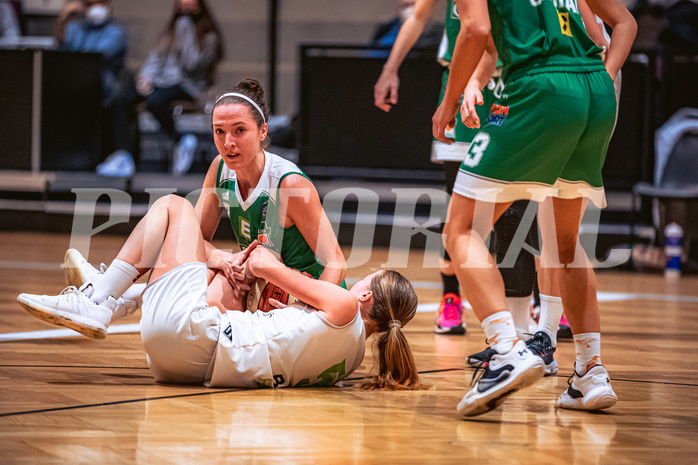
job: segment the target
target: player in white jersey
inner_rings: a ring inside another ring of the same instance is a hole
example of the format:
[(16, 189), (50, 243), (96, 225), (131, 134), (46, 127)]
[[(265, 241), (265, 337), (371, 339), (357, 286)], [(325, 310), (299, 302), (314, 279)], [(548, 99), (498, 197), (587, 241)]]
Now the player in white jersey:
[[(110, 267), (111, 276), (87, 283), (79, 289), (68, 287), (59, 296), (19, 295), (18, 300), (24, 308), (39, 318), (55, 323), (77, 313), (102, 324), (102, 330), (109, 322), (121, 293), (139, 276), (151, 272), (149, 282), (143, 296), (141, 335), (151, 371), (159, 382), (235, 387), (294, 387), (331, 385), (346, 377), (360, 365), (364, 357), (366, 339), (372, 334), (378, 334), (379, 375), (367, 383), (369, 387), (416, 389), (421, 387), (413, 357), (401, 328), (416, 314), (417, 297), (412, 284), (398, 273), (388, 270), (374, 273), (361, 280), (348, 291), (334, 284), (313, 279), (285, 266), (266, 248), (254, 241), (243, 253), (246, 276), (262, 278), (275, 283), (302, 301), (301, 305), (254, 313), (209, 306), (207, 302), (207, 275), (205, 243), (194, 208), (186, 199), (171, 195), (157, 200), (131, 234)], [(93, 296), (105, 294), (110, 297), (96, 304)]]
[[(243, 308), (241, 298), (249, 285), (239, 279), (243, 274), (241, 252), (232, 253), (218, 249), (210, 242), (219, 224), (223, 212), (227, 210), (240, 251), (258, 238), (281, 255), (281, 259), (290, 266), (310, 274), (317, 279), (339, 284), (343, 283), (346, 271), (345, 260), (330, 223), (323, 209), (317, 192), (311, 181), (292, 163), (264, 150), (269, 143), (267, 127), (268, 111), (261, 85), (253, 79), (244, 79), (230, 92), (223, 93), (216, 101), (212, 115), (213, 140), (220, 154), (212, 161), (195, 208), (206, 244), (210, 288), (207, 296), (211, 305), (223, 304), (226, 308)], [(79, 287), (87, 281), (97, 279), (106, 268), (99, 270), (92, 269), (78, 251), (71, 249), (65, 254), (66, 284)], [(111, 322), (134, 312), (140, 307), (144, 284), (136, 284), (124, 292)], [(94, 334), (84, 316), (77, 315), (70, 324), (89, 337)], [(100, 337), (106, 336), (106, 331), (98, 333)], [(98, 296), (102, 301), (108, 296)], [(234, 292), (227, 292), (231, 286)]]

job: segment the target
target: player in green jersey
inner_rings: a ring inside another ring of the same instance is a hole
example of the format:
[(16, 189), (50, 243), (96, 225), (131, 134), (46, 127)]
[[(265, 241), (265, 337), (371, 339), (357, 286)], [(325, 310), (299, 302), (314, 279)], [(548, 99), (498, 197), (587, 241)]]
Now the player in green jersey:
[[(320, 279), (338, 284), (342, 283), (345, 276), (345, 261), (329, 221), (322, 207), (316, 190), (311, 181), (293, 164), (263, 150), (268, 144), (266, 120), (268, 115), (261, 86), (254, 80), (248, 79), (243, 81), (231, 92), (224, 93), (215, 104), (212, 117), (214, 140), (220, 155), (213, 160), (205, 178), (202, 193), (195, 207), (200, 218), (203, 238), (210, 241), (226, 208), (238, 243), (242, 250), (255, 239), (278, 254), (285, 264)], [(243, 274), (240, 254), (231, 254), (217, 249), (209, 243), (209, 268), (219, 271), (222, 286), (227, 282), (233, 285), (239, 296), (248, 286), (240, 279)]]
[(506, 92), (502, 99), (491, 107), (487, 121), (473, 141), (458, 176), (445, 230), (446, 246), (457, 267), (456, 272), (477, 315), (495, 352), (472, 390), (465, 394), (457, 409), (466, 416), (477, 415), (495, 408), (510, 394), (537, 381), (544, 373), (543, 363), (516, 337), (511, 316), (506, 310), (501, 278), (489, 261), (484, 239), (493, 223), (514, 199), (541, 200), (542, 267), (555, 275), (575, 338), (577, 358), (570, 388), (561, 395), (557, 405), (567, 408), (594, 409), (612, 407), (617, 399), (600, 359), (600, 327), (594, 273), (578, 239), (579, 224), (588, 199), (600, 207), (605, 206), (601, 169), (615, 118), (613, 81), (629, 52), (636, 30), (634, 19), (617, 0), (589, 0), (592, 11), (613, 28), (613, 39), (604, 63), (600, 56), (600, 50), (587, 35), (575, 0), (457, 0), (461, 22), (446, 94), (432, 121), (434, 137), (448, 143), (443, 131), (454, 119), (463, 90), (467, 103), (488, 80), (498, 58), (502, 61)]
[[(412, 13), (403, 24), (383, 70), (374, 87), (374, 104), (383, 111), (389, 111), (392, 105), (397, 104), (399, 86), (398, 69), (409, 51), (415, 43), (433, 14), (440, 0), (418, 0)], [(520, 250), (514, 264), (500, 269), (505, 284), (507, 305), (514, 317), (520, 337), (529, 331), (530, 309), (531, 296), (535, 282), (535, 264), (533, 255), (527, 250)], [(465, 334), (465, 328), (458, 281), (452, 269), (448, 253), (444, 253), (445, 266), (441, 270), (443, 286), (443, 296), (436, 315), (435, 332), (442, 334)], [(458, 114), (452, 132), (455, 142), (450, 145), (435, 140), (432, 147), (432, 161), (444, 164), (447, 194), (451, 195), (453, 185), (461, 163), (477, 130), (466, 127)], [(524, 214), (528, 202), (521, 201), (512, 206), (495, 224), (492, 243), (494, 252), (499, 262), (505, 257)], [(445, 68), (442, 82), (441, 97), (443, 97), (448, 77), (451, 58), (460, 27), (457, 8), (453, 0), (447, 0), (442, 43), (438, 51), (438, 60)], [(492, 105), (505, 89), (498, 72), (494, 74), (483, 91), (485, 101)], [(491, 351), (486, 350), (467, 357), (469, 365), (480, 366)], [(530, 225), (526, 242), (534, 249), (538, 249), (537, 225)], [(482, 118), (486, 118), (489, 105), (478, 107)]]

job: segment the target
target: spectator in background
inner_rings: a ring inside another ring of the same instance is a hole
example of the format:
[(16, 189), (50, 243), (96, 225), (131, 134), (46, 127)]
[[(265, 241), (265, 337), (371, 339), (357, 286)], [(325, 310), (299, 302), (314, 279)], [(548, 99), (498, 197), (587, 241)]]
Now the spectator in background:
[[(123, 84), (125, 69), (125, 61), (128, 45), (128, 33), (125, 25), (112, 17), (112, 0), (82, 0), (80, 6), (75, 5), (71, 2), (65, 5), (58, 18), (54, 31), (58, 34), (64, 26), (63, 40), (59, 42), (59, 50), (84, 53), (89, 52), (102, 54), (102, 113), (103, 141), (102, 150), (103, 154), (110, 153), (114, 150), (115, 141), (111, 139), (114, 116), (116, 98)], [(70, 22), (69, 18), (78, 18)]]
[(138, 125), (133, 116), (135, 105), (144, 100), (147, 108), (160, 123), (162, 131), (168, 136), (169, 144), (173, 149), (172, 172), (178, 176), (188, 171), (193, 161), (197, 140), (194, 135), (181, 135), (176, 131), (171, 105), (177, 101), (196, 101), (203, 97), (214, 80), (216, 67), (223, 55), (221, 35), (217, 26), (210, 13), (205, 0), (175, 0), (172, 14), (156, 46), (149, 54), (144, 65), (137, 75), (135, 85), (128, 86), (117, 100), (117, 113), (120, 124), (115, 123), (115, 130), (123, 134), (116, 138), (122, 146), (97, 168), (99, 174), (110, 176), (131, 176), (135, 171), (135, 164), (132, 156), (135, 144), (129, 139), (130, 129)]
[(14, 9), (10, 3), (5, 0), (0, 0), (0, 42), (11, 41), (20, 37), (21, 35), (18, 19)]
[(112, 0), (82, 0), (85, 10), (85, 16), (83, 20), (70, 22), (66, 27), (64, 40), (59, 49), (74, 52), (91, 52), (100, 53), (103, 58), (103, 103), (104, 107), (110, 107), (113, 102), (118, 87), (119, 79), (124, 69), (128, 42), (127, 32), (124, 25), (112, 18)]
[(53, 35), (59, 45), (63, 45), (65, 41), (66, 31), (68, 24), (74, 21), (79, 21), (85, 19), (85, 4), (81, 1), (68, 1), (60, 11), (53, 29)]

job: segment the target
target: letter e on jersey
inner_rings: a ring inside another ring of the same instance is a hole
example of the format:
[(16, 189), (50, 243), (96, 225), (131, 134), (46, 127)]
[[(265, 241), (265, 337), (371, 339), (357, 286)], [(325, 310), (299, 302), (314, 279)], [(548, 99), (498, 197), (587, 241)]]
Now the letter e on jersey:
[(250, 223), (244, 219), (240, 217), (239, 220), (239, 228), (240, 234), (244, 237), (249, 240), (251, 240), (250, 229)]

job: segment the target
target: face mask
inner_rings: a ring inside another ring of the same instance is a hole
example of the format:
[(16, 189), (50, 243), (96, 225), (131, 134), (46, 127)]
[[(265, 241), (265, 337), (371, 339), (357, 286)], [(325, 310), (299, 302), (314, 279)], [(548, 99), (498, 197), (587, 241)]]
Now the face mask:
[(403, 22), (413, 13), (414, 9), (414, 7), (408, 7), (401, 10), (400, 11), (400, 15), (401, 19)]
[(97, 25), (101, 24), (108, 18), (109, 14), (109, 9), (102, 5), (95, 5), (88, 8), (86, 12), (86, 16), (87, 20), (93, 24)]

